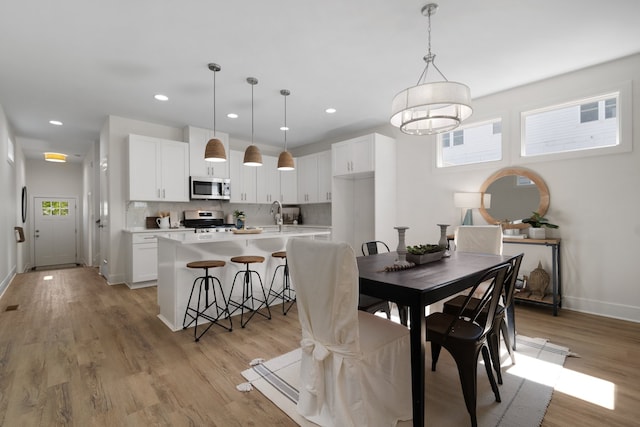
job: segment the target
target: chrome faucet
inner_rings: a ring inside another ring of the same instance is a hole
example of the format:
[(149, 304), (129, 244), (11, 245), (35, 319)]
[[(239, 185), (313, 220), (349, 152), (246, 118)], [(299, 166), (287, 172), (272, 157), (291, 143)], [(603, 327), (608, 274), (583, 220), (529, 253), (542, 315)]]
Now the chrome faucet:
[[(271, 207), (270, 212), (274, 217), (275, 221), (278, 226), (278, 229), (281, 233), (282, 229), (283, 222), (282, 215), (282, 206), (280, 200), (276, 200), (272, 203)], [(274, 210), (274, 205), (278, 206), (277, 207), (277, 211), (275, 213)]]

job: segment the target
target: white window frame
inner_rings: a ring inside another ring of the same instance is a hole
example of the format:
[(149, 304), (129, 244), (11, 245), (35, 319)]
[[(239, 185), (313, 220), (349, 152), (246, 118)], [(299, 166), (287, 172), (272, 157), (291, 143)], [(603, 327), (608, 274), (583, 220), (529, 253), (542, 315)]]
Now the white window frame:
[[(528, 108), (520, 113), (520, 153), (518, 163), (522, 164), (576, 158), (588, 157), (622, 153), (632, 151), (632, 84), (630, 80), (605, 89), (597, 90), (587, 94), (575, 95), (534, 107)], [(525, 155), (526, 128), (525, 124), (526, 116), (560, 108), (590, 103), (597, 99), (606, 99), (609, 95), (617, 93), (618, 97), (616, 108), (616, 115), (618, 122), (618, 145), (603, 147), (595, 147), (578, 150), (530, 155)]]
[[(443, 150), (442, 135), (435, 135), (436, 140), (435, 161), (435, 170), (454, 170), (458, 168), (471, 168), (504, 162), (505, 160), (505, 140), (504, 125), (505, 119), (504, 115), (497, 114), (499, 115), (494, 115), (489, 119), (466, 123), (465, 124), (447, 132), (452, 134), (466, 129), (493, 124), (497, 122), (501, 122), (501, 132), (500, 157), (499, 159), (470, 163), (459, 165), (454, 165), (444, 166), (442, 160)], [(450, 137), (448, 148), (467, 144), (467, 141), (463, 140), (461, 144), (454, 144), (455, 136)]]

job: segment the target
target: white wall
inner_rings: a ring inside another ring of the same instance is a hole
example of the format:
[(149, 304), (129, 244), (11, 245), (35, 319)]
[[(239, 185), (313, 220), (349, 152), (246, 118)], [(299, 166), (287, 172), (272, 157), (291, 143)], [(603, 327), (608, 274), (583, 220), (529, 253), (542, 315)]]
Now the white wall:
[[(34, 223), (33, 201), (35, 197), (58, 197), (75, 198), (77, 205), (76, 216), (77, 220), (76, 247), (78, 256), (75, 262), (84, 263), (83, 254), (83, 220), (85, 209), (83, 205), (83, 164), (75, 162), (55, 163), (37, 159), (27, 159), (25, 164), (26, 176), (26, 183), (28, 190), (29, 208), (27, 216), (28, 231), (27, 236), (30, 242), (33, 235)], [(33, 267), (35, 258), (34, 251), (34, 244), (29, 244), (30, 263)]]
[(4, 110), (0, 104), (0, 183), (1, 181), (0, 190), (0, 224), (4, 225), (0, 229), (0, 295), (4, 292), (12, 278), (16, 272), (17, 254), (18, 250), (13, 227), (21, 225), (21, 221), (18, 213), (16, 209), (16, 190), (18, 186), (17, 176), (16, 161), (10, 162), (8, 158), (9, 145), (8, 140), (10, 136), (15, 144), (16, 142), (8, 123)]
[(122, 231), (126, 226), (126, 185), (128, 185), (127, 176), (126, 141), (129, 134), (137, 134), (177, 141), (183, 141), (183, 129), (150, 123), (110, 115), (101, 133), (100, 150), (100, 158), (101, 164), (106, 165), (106, 172), (108, 183), (106, 202), (109, 214), (107, 218), (106, 231), (108, 235), (108, 242), (101, 242), (102, 258), (107, 260), (108, 268), (101, 269), (109, 284), (124, 283), (125, 263), (124, 255), (128, 252), (123, 248), (124, 242)]
[[(640, 322), (640, 294), (637, 287), (638, 278), (637, 256), (640, 245), (640, 217), (636, 214), (640, 209), (640, 155), (638, 151), (640, 134), (640, 54), (475, 100), (473, 121), (502, 115), (505, 158), (500, 162), (446, 170), (435, 170), (435, 139), (431, 137), (413, 137), (394, 132), (397, 140), (398, 162), (398, 222), (410, 226), (407, 236), (420, 236), (427, 242), (437, 242), (439, 236), (437, 223), (460, 224), (460, 212), (453, 205), (453, 192), (477, 191), (486, 178), (498, 169), (508, 166), (522, 166), (534, 170), (543, 178), (550, 190), (550, 208), (546, 216), (550, 221), (561, 226), (551, 234), (562, 238), (563, 304), (566, 308)], [(633, 80), (633, 144), (636, 150), (630, 152), (559, 160), (528, 162), (519, 157), (520, 127), (519, 112), (541, 104), (552, 104), (567, 96), (579, 97)], [(474, 223), (483, 223), (482, 217), (475, 210)]]

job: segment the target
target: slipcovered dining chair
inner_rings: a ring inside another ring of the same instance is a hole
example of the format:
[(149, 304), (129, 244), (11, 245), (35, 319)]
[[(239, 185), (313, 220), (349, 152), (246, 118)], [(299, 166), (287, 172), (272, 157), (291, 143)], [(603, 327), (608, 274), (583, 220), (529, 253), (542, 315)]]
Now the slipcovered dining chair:
[(486, 226), (459, 226), (455, 233), (454, 240), (456, 251), (478, 253), (486, 253), (490, 254), (501, 255), (503, 250), (503, 244), (502, 227), (498, 225), (488, 225)]
[[(517, 278), (524, 253), (522, 253), (511, 259), (510, 266), (505, 278), (502, 298), (502, 302), (497, 307), (488, 336), (488, 341), (491, 359), (496, 375), (498, 383), (502, 384), (501, 366), (500, 359), (500, 335), (501, 333), (513, 365), (515, 364), (514, 345), (515, 338), (514, 319), (513, 315), (507, 322), (506, 315), (507, 309), (512, 307)], [(462, 314), (470, 318), (480, 301), (477, 297), (471, 297), (467, 303), (467, 299), (464, 295), (459, 295), (444, 304), (443, 312), (454, 315), (458, 313), (462, 310), (463, 304), (468, 303)], [(488, 311), (486, 307), (479, 313), (478, 317), (484, 322)]]
[[(389, 301), (371, 296), (362, 294), (359, 294), (358, 309), (364, 311), (374, 314), (380, 311), (384, 312), (389, 320), (391, 319), (391, 307)], [(388, 245), (381, 241), (369, 241), (362, 244), (361, 249), (363, 255), (365, 256), (377, 254), (379, 253), (378, 247), (386, 248), (386, 252), (390, 252)]]
[(288, 240), (286, 249), (288, 254), (291, 279), (297, 291), (298, 315), (302, 331), (299, 397), (297, 411), (308, 420), (323, 426), (394, 426), (400, 420), (412, 419), (412, 410), (409, 332), (407, 328), (369, 313), (357, 310), (359, 277), (354, 251), (348, 244), (299, 238)]
[[(441, 312), (433, 313), (426, 317), (426, 340), (431, 342), (432, 366), (432, 371), (435, 371), (442, 346), (450, 353), (456, 363), (466, 406), (473, 427), (477, 426), (476, 406), (477, 396), (477, 370), (479, 354), (482, 353), (485, 367), (496, 401), (501, 402), (499, 391), (492, 371), (491, 360), (487, 344), (487, 338), (492, 326), (492, 322), (503, 290), (505, 276), (509, 268), (509, 264), (503, 264), (491, 269), (480, 278), (473, 287), (472, 291), (476, 290), (482, 283), (487, 287), (473, 308), (470, 303), (472, 299), (471, 293), (466, 298), (458, 313), (452, 314)], [(486, 316), (482, 317), (481, 313), (486, 309)]]

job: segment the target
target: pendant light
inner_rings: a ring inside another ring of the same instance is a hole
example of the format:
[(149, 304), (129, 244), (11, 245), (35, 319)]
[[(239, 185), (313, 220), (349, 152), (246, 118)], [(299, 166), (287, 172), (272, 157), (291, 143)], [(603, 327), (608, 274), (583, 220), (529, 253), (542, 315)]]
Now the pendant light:
[(248, 77), (247, 81), (251, 86), (251, 144), (245, 151), (244, 160), (243, 164), (247, 166), (262, 166), (262, 157), (259, 149), (254, 143), (254, 91), (253, 87), (258, 83), (257, 79), (253, 77)]
[[(422, 7), (422, 14), (428, 18), (428, 52), (424, 59), (426, 66), (421, 75), (416, 86), (407, 88), (395, 96), (392, 102), (392, 115), (390, 121), (392, 125), (398, 127), (402, 132), (412, 135), (423, 135), (447, 132), (459, 126), (461, 122), (471, 116), (472, 110), (470, 105), (471, 97), (469, 87), (461, 83), (448, 81), (435, 64), (435, 56), (431, 51), (431, 16), (436, 12), (438, 5), (434, 3), (430, 3)], [(439, 73), (443, 80), (429, 83), (425, 82), (430, 64)]]
[(287, 96), (290, 95), (290, 91), (283, 88), (280, 92), (284, 99), (284, 126), (282, 129), (284, 132), (284, 151), (280, 153), (278, 160), (277, 169), (283, 171), (288, 171), (295, 170), (295, 165), (294, 160), (290, 152), (287, 151), (287, 135), (288, 129), (286, 121), (287, 114), (286, 103)]
[(205, 160), (212, 162), (223, 162), (227, 161), (224, 145), (222, 141), (215, 137), (216, 133), (216, 73), (222, 69), (218, 64), (210, 63), (208, 65), (209, 70), (213, 71), (214, 80), (213, 103), (213, 131), (214, 137), (208, 141), (205, 150)]

